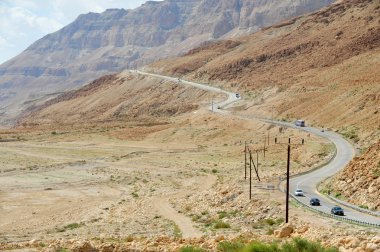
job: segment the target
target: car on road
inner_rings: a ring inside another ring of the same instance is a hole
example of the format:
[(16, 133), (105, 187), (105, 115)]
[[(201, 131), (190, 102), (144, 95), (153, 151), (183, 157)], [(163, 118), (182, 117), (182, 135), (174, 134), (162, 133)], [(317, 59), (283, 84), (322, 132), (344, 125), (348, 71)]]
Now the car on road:
[(240, 98), (240, 94), (237, 93), (235, 94), (236, 98)]
[(320, 206), (320, 200), (317, 198), (311, 198), (310, 201), (310, 205), (315, 206)]
[(304, 196), (303, 190), (301, 189), (296, 189), (295, 193), (293, 194), (296, 196)]
[(344, 216), (344, 211), (341, 207), (337, 206), (333, 207), (331, 210), (331, 214), (335, 215), (339, 215)]
[(305, 121), (303, 120), (296, 120), (295, 123), (295, 125), (301, 127), (305, 127)]

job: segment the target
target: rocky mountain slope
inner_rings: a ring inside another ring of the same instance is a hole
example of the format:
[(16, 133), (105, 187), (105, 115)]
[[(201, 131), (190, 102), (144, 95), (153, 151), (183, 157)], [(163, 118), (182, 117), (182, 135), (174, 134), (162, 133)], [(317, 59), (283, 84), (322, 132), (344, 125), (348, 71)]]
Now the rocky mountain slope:
[(352, 161), (350, 165), (330, 183), (330, 190), (343, 196), (345, 200), (374, 209), (379, 209), (379, 176), (380, 102), (380, 27), (380, 1), (346, 0), (314, 14), (285, 22), (241, 39), (214, 44), (209, 44), (190, 52), (183, 57), (156, 62), (150, 70), (221, 85), (242, 93), (244, 98), (251, 101), (236, 108), (236, 112), (249, 115), (253, 114), (287, 120), (302, 118), (306, 119), (307, 124), (336, 130), (362, 149), (369, 147), (368, 151)]
[(222, 85), (226, 88), (243, 94), (243, 98), (250, 101), (237, 109), (240, 113), (270, 116), (285, 120), (292, 120), (303, 117), (309, 125), (332, 128), (340, 132), (353, 141), (361, 143), (366, 142), (375, 143), (380, 136), (379, 122), (380, 118), (380, 77), (379, 73), (380, 65), (380, 5), (379, 1), (357, 0), (346, 0), (313, 14), (293, 19), (248, 36), (231, 41), (207, 44), (180, 57), (158, 61), (147, 70), (197, 80), (216, 85)]
[(64, 93), (49, 101), (40, 105), (33, 106), (26, 110), (20, 120), (20, 126), (29, 128), (34, 127), (43, 128), (88, 127), (92, 125), (117, 124), (128, 122), (143, 125), (165, 125), (171, 116), (179, 115), (193, 110), (199, 108), (199, 102), (208, 98), (207, 92), (202, 90), (177, 85), (169, 81), (162, 81), (138, 75), (134, 73), (124, 72), (123, 73), (104, 76), (77, 90)]
[(3, 121), (19, 112), (41, 97), (48, 99), (58, 92), (80, 86), (96, 78), (108, 73), (121, 71), (126, 68), (132, 68), (152, 61), (156, 59), (185, 52), (205, 41), (230, 37), (253, 32), (264, 26), (272, 24), (293, 16), (316, 10), (333, 2), (333, 0), (303, 0), (289, 1), (268, 0), (260, 1), (238, 0), (220, 0), (216, 1), (202, 0), (183, 1), (179, 0), (168, 0), (164, 1), (149, 1), (135, 10), (110, 9), (100, 14), (92, 13), (81, 15), (72, 23), (57, 32), (48, 35), (33, 44), (19, 55), (0, 66), (0, 111)]

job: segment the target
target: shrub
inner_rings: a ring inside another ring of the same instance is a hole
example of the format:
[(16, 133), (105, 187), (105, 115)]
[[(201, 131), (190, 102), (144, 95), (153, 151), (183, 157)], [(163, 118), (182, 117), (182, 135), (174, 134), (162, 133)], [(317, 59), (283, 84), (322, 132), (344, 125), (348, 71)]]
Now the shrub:
[(197, 247), (191, 246), (185, 246), (187, 247), (182, 247), (180, 250), (180, 252), (204, 252), (206, 251), (202, 249)]
[(213, 174), (217, 173), (217, 169), (212, 169), (212, 173), (215, 173)]
[(217, 229), (230, 228), (230, 224), (224, 222), (220, 220), (219, 220), (214, 224), (214, 228)]
[[(281, 251), (278, 247), (278, 245), (274, 243), (270, 244), (266, 244), (259, 242), (253, 242), (248, 245), (241, 251), (246, 252), (270, 252)], [(285, 249), (284, 251), (286, 251)]]
[(234, 242), (224, 241), (219, 243), (218, 242), (217, 250), (222, 252), (239, 251), (244, 247), (244, 244), (240, 242)]
[(218, 212), (219, 216), (219, 219), (222, 219), (228, 216), (228, 213), (224, 211), (220, 211), (222, 212)]
[(132, 192), (131, 194), (134, 198), (138, 198), (139, 195), (135, 192)]
[(265, 219), (265, 221), (268, 225), (272, 226), (272, 225), (276, 224), (276, 221), (272, 219)]

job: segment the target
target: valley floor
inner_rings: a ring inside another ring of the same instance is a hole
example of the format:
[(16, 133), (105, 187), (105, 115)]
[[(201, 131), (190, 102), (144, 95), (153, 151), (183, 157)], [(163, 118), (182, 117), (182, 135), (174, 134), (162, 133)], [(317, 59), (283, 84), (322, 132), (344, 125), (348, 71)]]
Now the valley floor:
[[(328, 160), (332, 147), (325, 141), (294, 130), (268, 126), (263, 123), (240, 119), (228, 119), (202, 109), (194, 113), (178, 118), (178, 122), (155, 131), (147, 130), (148, 134), (133, 126), (97, 127), (85, 130), (25, 131), (2, 132), (1, 147), (0, 197), (1, 201), (0, 244), (4, 249), (26, 246), (42, 249), (53, 240), (70, 241), (89, 239), (94, 242), (119, 242), (134, 241), (144, 246), (164, 235), (169, 240), (161, 246), (180, 246), (182, 238), (199, 237), (196, 241), (211, 249), (219, 240), (242, 236), (270, 240), (276, 239), (272, 234), (284, 221), (284, 195), (278, 191), (267, 189), (278, 185), (279, 177), (284, 176), (286, 152), (282, 146), (269, 144), (265, 159), (262, 152), (259, 156), (261, 182), (253, 179), (252, 200), (248, 198), (249, 193), (248, 180), (244, 180), (244, 142), (248, 141), (252, 150), (262, 148), (265, 136), (306, 138), (305, 148), (294, 148), (292, 159), (292, 174), (310, 169)], [(318, 216), (291, 203), (291, 219), (298, 234), (313, 239), (320, 239), (328, 234), (337, 237), (325, 242), (336, 245), (340, 237), (347, 237), (355, 227)], [(374, 232), (369, 229), (359, 228), (361, 233)]]

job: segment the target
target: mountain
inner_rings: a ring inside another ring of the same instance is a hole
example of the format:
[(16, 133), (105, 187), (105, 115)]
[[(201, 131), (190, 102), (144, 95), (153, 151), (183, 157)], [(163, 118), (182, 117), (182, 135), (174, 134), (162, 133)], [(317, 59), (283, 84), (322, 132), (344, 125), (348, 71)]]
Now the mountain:
[[(241, 93), (246, 103), (236, 108), (235, 112), (250, 115), (272, 116), (284, 120), (293, 120), (297, 118), (304, 118), (308, 124), (333, 129), (340, 132), (348, 138), (357, 143), (366, 146), (376, 142), (380, 137), (378, 126), (380, 119), (379, 103), (380, 95), (380, 76), (377, 71), (380, 67), (380, 48), (379, 3), (365, 0), (347, 0), (311, 14), (285, 21), (251, 35), (229, 40), (207, 43), (189, 51), (182, 56), (160, 60), (144, 68), (149, 71), (207, 83)], [(48, 111), (52, 107), (46, 106), (33, 108), (33, 116), (25, 120), (39, 125), (42, 114), (46, 113), (55, 118), (67, 118), (57, 110)], [(102, 104), (82, 100), (79, 104), (94, 104), (93, 111), (101, 110)], [(114, 92), (114, 100), (128, 102), (122, 92)], [(91, 120), (95, 121), (102, 117), (86, 108), (82, 113), (91, 113)], [(103, 99), (103, 92), (91, 92), (92, 100)], [(133, 96), (150, 96), (150, 92), (142, 91), (138, 92), (134, 90)], [(108, 120), (118, 119), (108, 112)], [(70, 99), (74, 104), (77, 99), (75, 95)], [(142, 83), (136, 81), (129, 89)], [(53, 103), (60, 103), (56, 98)], [(73, 108), (68, 111), (75, 112)], [(107, 86), (107, 81), (102, 84)]]
[(256, 31), (262, 27), (276, 23), (287, 18), (316, 10), (333, 2), (333, 0), (298, 0), (294, 1), (264, 0), (259, 1), (239, 0), (168, 0), (164, 1), (148, 1), (140, 7), (134, 10), (110, 9), (102, 13), (89, 13), (78, 17), (74, 22), (54, 33), (46, 36), (36, 42), (19, 55), (0, 66), (0, 111), (3, 121), (11, 117), (41, 98), (48, 99), (55, 96), (59, 92), (78, 87), (102, 75), (146, 64), (160, 58), (179, 54), (187, 51), (205, 41), (227, 38), (250, 33)]
[(147, 71), (157, 72), (173, 76), (178, 76), (224, 87), (232, 91), (241, 92), (248, 103), (240, 108), (240, 113), (275, 117), (286, 121), (304, 118), (308, 125), (331, 128), (340, 132), (355, 143), (366, 145), (375, 143), (380, 137), (380, 83), (380, 10), (379, 1), (359, 0), (346, 0), (309, 15), (292, 19), (265, 29), (254, 34), (229, 41), (206, 44), (179, 57), (158, 61), (147, 67)]

